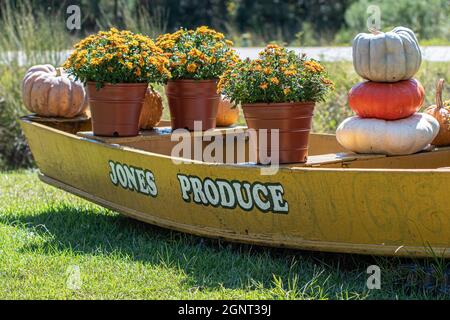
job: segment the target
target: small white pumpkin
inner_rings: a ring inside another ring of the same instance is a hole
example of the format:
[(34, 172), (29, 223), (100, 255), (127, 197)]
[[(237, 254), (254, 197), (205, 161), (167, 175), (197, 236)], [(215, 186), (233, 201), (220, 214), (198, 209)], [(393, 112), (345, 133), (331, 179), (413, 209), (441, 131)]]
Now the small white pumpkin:
[(422, 56), (418, 41), (412, 30), (404, 27), (397, 27), (390, 32), (383, 33), (375, 30), (370, 33), (361, 33), (356, 36), (353, 41), (353, 62), (355, 70), (360, 76), (368, 80), (379, 82), (394, 82), (411, 79), (415, 75), (419, 69), (422, 61)]
[(427, 114), (421, 113), (416, 113), (409, 117), (394, 121), (388, 121), (371, 118), (361, 118), (357, 116), (348, 118), (341, 123), (336, 132), (337, 141), (345, 148), (357, 153), (371, 153), (393, 155), (403, 155), (412, 154), (422, 150), (430, 144), (439, 132), (439, 123), (435, 118)]

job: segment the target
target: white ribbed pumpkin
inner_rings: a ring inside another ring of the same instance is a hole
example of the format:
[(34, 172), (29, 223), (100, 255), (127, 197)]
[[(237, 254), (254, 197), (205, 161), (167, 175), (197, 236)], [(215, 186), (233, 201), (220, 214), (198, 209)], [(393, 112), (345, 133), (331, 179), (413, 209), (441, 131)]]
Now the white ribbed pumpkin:
[(87, 110), (88, 105), (87, 96), (83, 85), (80, 81), (75, 81), (66, 73), (60, 68), (56, 69), (51, 65), (39, 65), (31, 67), (27, 72), (22, 83), (22, 96), (24, 104), (28, 110), (41, 116), (52, 117), (62, 117), (69, 118), (74, 117), (83, 113)]
[(410, 117), (404, 119), (393, 121), (388, 121), (370, 118), (361, 118), (356, 116), (348, 118), (341, 123), (336, 132), (336, 137), (339, 143), (345, 148), (357, 153), (369, 153), (393, 155), (405, 155), (415, 153), (422, 150), (430, 144), (439, 132), (439, 124), (437, 120), (428, 114), (420, 113), (416, 113)]
[(422, 60), (421, 51), (417, 39), (412, 30), (404, 27), (397, 27), (390, 32), (383, 33), (378, 31), (371, 33), (361, 33), (356, 36), (353, 41), (353, 62), (355, 70), (360, 76), (366, 79), (377, 82), (397, 82), (397, 81), (410, 79), (418, 72)]

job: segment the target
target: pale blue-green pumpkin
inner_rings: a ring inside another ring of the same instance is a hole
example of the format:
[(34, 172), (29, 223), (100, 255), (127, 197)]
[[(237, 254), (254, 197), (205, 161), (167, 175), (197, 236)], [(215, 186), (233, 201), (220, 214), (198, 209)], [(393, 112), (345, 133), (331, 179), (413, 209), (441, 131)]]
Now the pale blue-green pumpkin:
[(420, 67), (422, 60), (421, 52), (418, 41), (413, 31), (404, 27), (395, 27), (392, 31), (384, 33), (376, 30), (371, 30), (372, 33), (361, 33), (356, 36), (353, 41), (353, 62), (355, 70), (360, 76), (368, 80), (379, 82), (395, 82), (410, 79), (416, 74)]

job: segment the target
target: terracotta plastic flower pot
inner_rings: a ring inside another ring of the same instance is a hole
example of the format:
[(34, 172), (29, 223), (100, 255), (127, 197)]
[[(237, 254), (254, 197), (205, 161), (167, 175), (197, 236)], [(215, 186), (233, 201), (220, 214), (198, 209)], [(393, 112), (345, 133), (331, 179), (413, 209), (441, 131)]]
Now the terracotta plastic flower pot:
[(202, 126), (202, 130), (208, 130), (216, 127), (216, 118), (220, 96), (217, 92), (217, 80), (169, 80), (166, 86), (165, 90), (168, 100), (171, 117), (171, 123), (172, 129), (184, 128), (193, 131), (195, 121), (201, 121)]
[(92, 115), (92, 125), (94, 135), (105, 136), (136, 136), (139, 132), (139, 120), (144, 98), (148, 84), (142, 83), (106, 84), (101, 88), (97, 90), (95, 82), (88, 82), (87, 89), (90, 107)]
[(311, 102), (303, 103), (277, 103), (269, 104), (265, 103), (255, 104), (244, 104), (242, 107), (248, 128), (254, 129), (260, 134), (260, 129), (267, 129), (267, 142), (266, 146), (261, 144), (259, 138), (257, 150), (258, 154), (258, 162), (260, 153), (271, 156), (271, 146), (270, 135), (271, 129), (279, 129), (279, 163), (299, 163), (306, 162), (308, 153), (308, 143), (315, 103)]

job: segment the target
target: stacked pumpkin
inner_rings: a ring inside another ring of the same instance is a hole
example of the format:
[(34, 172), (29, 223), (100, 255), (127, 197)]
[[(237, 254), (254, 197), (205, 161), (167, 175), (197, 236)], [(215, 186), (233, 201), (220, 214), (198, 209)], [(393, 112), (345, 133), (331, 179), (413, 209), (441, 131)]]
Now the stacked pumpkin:
[(439, 132), (439, 122), (429, 114), (417, 113), (424, 101), (425, 92), (419, 81), (413, 78), (419, 69), (422, 60), (420, 48), (417, 39), (412, 30), (402, 27), (398, 27), (390, 32), (384, 33), (375, 31), (370, 34), (362, 33), (356, 36), (353, 42), (353, 64), (356, 71), (360, 76), (367, 80), (358, 84), (351, 89), (348, 95), (349, 106), (358, 115), (344, 120), (337, 129), (336, 136), (339, 143), (345, 148), (358, 153), (378, 153), (392, 155), (399, 155), (410, 154), (420, 151), (430, 144)]

